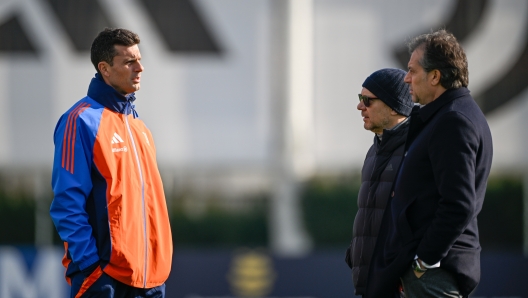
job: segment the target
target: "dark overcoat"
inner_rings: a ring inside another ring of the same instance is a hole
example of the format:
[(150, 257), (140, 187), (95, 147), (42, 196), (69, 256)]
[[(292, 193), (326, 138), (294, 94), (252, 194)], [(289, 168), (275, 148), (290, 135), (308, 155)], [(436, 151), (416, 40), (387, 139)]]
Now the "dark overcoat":
[(492, 160), (492, 138), (486, 119), (466, 88), (448, 89), (435, 100), (422, 108), (415, 107), (412, 113), (405, 154), (383, 221), (369, 274), (366, 297), (394, 297), (400, 278), (410, 267), (415, 255), (428, 264), (434, 264), (440, 261), (441, 267), (453, 274), (463, 295), (467, 296), (474, 290), (480, 279), (480, 247), (477, 223), (477, 216), (482, 207)]

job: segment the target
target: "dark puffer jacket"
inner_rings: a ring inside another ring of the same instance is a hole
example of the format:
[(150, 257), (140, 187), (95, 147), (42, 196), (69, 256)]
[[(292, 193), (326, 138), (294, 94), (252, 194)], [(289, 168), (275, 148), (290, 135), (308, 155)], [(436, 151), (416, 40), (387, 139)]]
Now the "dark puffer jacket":
[(391, 190), (404, 154), (404, 147), (410, 121), (406, 121), (393, 130), (385, 130), (383, 135), (381, 143), (376, 135), (374, 138), (374, 143), (369, 150), (366, 156), (362, 171), (362, 182), (358, 196), (358, 211), (354, 222), (352, 242), (346, 253), (346, 262), (352, 270), (353, 281), (356, 295), (364, 295), (369, 268), (383, 216)]

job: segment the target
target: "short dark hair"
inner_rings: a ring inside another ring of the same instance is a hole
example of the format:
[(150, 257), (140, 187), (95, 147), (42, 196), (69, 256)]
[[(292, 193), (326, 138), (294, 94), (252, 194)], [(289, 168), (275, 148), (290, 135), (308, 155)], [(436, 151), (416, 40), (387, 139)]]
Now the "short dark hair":
[(99, 72), (98, 66), (99, 62), (104, 61), (108, 63), (112, 66), (113, 64), (113, 59), (117, 54), (114, 45), (132, 46), (140, 43), (140, 39), (138, 35), (130, 30), (119, 28), (106, 28), (100, 32), (94, 40), (91, 46), (91, 59), (92, 63), (97, 71)]
[(408, 46), (410, 54), (419, 48), (423, 49), (423, 56), (419, 63), (427, 72), (437, 69), (441, 72), (440, 84), (447, 89), (453, 89), (463, 87), (467, 87), (469, 81), (468, 74), (468, 64), (466, 54), (454, 35), (443, 29), (434, 32), (420, 35), (409, 41)]

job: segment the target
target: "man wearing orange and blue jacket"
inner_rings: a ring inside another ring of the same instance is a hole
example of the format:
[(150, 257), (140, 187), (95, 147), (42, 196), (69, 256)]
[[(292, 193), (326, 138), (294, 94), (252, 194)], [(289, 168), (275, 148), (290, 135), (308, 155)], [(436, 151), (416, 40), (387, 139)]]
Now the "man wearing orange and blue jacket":
[(165, 297), (165, 282), (170, 272), (173, 252), (171, 230), (161, 178), (157, 167), (155, 146), (150, 132), (134, 110), (135, 91), (139, 90), (142, 70), (141, 56), (138, 46), (140, 40), (137, 34), (125, 29), (107, 29), (96, 36), (91, 48), (91, 59), (97, 71), (90, 84), (87, 96), (76, 103), (60, 118), (55, 129), (54, 138), (55, 148), (52, 181), (54, 197), (50, 210), (51, 216), (65, 247), (63, 263), (66, 268), (66, 278), (71, 287), (71, 297)]

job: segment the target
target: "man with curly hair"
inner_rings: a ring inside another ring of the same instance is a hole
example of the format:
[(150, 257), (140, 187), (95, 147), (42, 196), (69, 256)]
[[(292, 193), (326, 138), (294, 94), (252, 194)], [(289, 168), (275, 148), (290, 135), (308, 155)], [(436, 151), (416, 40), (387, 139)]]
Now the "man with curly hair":
[(409, 84), (413, 101), (420, 105), (413, 108), (403, 161), (391, 195), (390, 205), (384, 217), (369, 276), (367, 297), (393, 297), (398, 295), (398, 287), (402, 285), (406, 297), (467, 297), (476, 287), (480, 278), (480, 248), (477, 217), (482, 207), (492, 160), (492, 137), (485, 117), (468, 90), (468, 72), (467, 59), (463, 49), (453, 35), (443, 30), (417, 36), (409, 44), (410, 59), (405, 82)]

